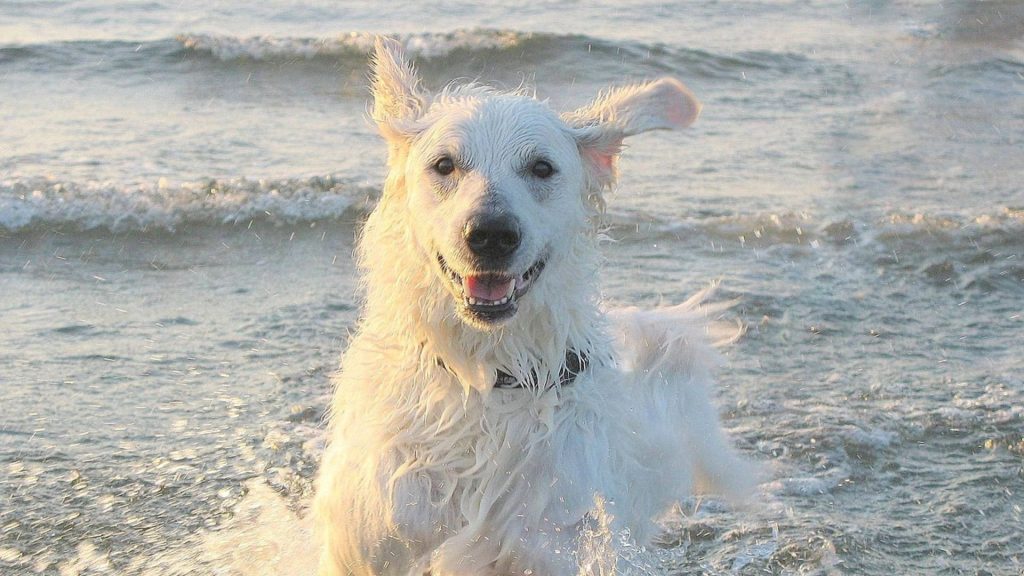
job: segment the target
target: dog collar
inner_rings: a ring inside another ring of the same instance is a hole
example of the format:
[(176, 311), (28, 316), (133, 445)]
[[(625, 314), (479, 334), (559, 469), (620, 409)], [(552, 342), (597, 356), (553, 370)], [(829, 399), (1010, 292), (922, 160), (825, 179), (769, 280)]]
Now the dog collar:
[[(565, 360), (558, 374), (558, 385), (564, 387), (572, 384), (580, 373), (587, 369), (589, 365), (589, 360), (585, 353), (580, 353), (574, 350), (567, 350)], [(531, 387), (536, 386), (537, 377), (535, 372), (531, 372), (530, 379), (524, 382), (518, 380), (515, 376), (499, 369), (497, 373), (494, 388), (507, 390)], [(442, 368), (449, 370), (441, 359), (437, 358), (436, 363)]]
[[(558, 384), (564, 387), (572, 384), (578, 375), (588, 367), (589, 361), (585, 354), (581, 354), (573, 350), (568, 350), (566, 353), (565, 361), (559, 372), (558, 379)], [(497, 372), (494, 388), (501, 389), (518, 389), (534, 385), (537, 379), (536, 373), (532, 371), (530, 381), (526, 382), (521, 382), (512, 375), (499, 369)]]

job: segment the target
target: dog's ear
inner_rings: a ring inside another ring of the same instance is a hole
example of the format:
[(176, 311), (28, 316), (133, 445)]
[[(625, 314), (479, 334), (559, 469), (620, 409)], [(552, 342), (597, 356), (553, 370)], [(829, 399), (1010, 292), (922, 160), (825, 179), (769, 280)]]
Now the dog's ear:
[(666, 77), (649, 83), (616, 88), (603, 93), (588, 105), (562, 116), (564, 121), (573, 129), (585, 163), (598, 189), (610, 186), (614, 183), (616, 175), (616, 163), (624, 138), (651, 130), (684, 128), (693, 123), (699, 115), (701, 105), (688, 88), (676, 79)]
[(409, 124), (421, 115), (426, 105), (426, 98), (419, 85), (419, 79), (412, 65), (407, 61), (401, 44), (393, 39), (380, 36), (376, 40), (371, 62), (371, 84), (373, 99), (372, 117), (385, 137), (390, 140), (403, 134), (402, 124)]

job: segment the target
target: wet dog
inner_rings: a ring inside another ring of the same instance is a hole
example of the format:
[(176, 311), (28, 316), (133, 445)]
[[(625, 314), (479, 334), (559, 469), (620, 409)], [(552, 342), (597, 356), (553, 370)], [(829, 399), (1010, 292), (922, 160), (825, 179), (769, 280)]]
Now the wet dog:
[(610, 530), (626, 529), (641, 544), (657, 533), (656, 519), (675, 502), (703, 489), (736, 497), (746, 490), (753, 475), (725, 442), (708, 390), (717, 356), (706, 334), (705, 292), (678, 306), (652, 311), (603, 311), (598, 302), (598, 219), (616, 175), (616, 162), (624, 139), (649, 130), (681, 128), (693, 123), (701, 107), (687, 88), (671, 78), (606, 91), (586, 107), (560, 115), (530, 96), (465, 83), (429, 95), (395, 41), (379, 40), (372, 62), (373, 117), (389, 148), (389, 171), (381, 199), (363, 229), (357, 254), (367, 287), (363, 316), (337, 374), (327, 447), (318, 480), (315, 512), (323, 546), (321, 575), (418, 575), (579, 574), (581, 537), (602, 523)]

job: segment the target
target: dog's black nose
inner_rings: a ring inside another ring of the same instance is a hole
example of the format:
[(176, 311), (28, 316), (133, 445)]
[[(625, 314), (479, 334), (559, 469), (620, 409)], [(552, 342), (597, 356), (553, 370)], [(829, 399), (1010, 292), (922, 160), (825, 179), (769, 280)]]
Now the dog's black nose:
[(521, 240), (521, 234), (519, 225), (516, 219), (507, 215), (482, 215), (471, 218), (464, 229), (464, 238), (471, 252), (476, 256), (482, 258), (502, 258), (510, 256), (519, 247)]

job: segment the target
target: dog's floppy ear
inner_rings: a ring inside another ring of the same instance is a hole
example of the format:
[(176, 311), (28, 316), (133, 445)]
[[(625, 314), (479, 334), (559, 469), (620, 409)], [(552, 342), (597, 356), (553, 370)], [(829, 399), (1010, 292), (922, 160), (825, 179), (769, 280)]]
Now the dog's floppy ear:
[(393, 39), (380, 36), (376, 38), (371, 67), (371, 83), (373, 98), (372, 116), (384, 136), (390, 140), (403, 134), (402, 124), (409, 124), (421, 115), (426, 105), (426, 98), (419, 85), (419, 79), (412, 65), (406, 60), (402, 46), (399, 42)]
[(613, 185), (616, 174), (616, 162), (624, 138), (651, 130), (684, 128), (693, 123), (699, 115), (701, 105), (691, 92), (678, 80), (666, 77), (649, 83), (616, 88), (603, 93), (587, 106), (563, 115), (563, 119), (573, 130), (589, 173), (598, 190)]

